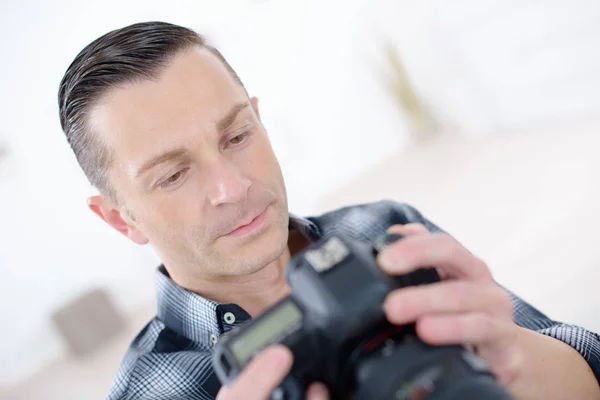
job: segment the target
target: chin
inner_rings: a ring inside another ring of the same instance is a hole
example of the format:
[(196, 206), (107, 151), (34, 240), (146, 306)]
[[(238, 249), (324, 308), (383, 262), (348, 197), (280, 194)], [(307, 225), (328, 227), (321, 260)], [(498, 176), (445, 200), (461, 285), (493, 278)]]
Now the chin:
[[(232, 275), (249, 275), (258, 272), (269, 264), (277, 260), (282, 255), (286, 248), (288, 235), (287, 224), (287, 220), (284, 228), (279, 221), (274, 221), (273, 225), (266, 231), (258, 237), (242, 246), (232, 251), (227, 258), (230, 258), (230, 265), (235, 266)], [(234, 260), (230, 257), (235, 253)]]

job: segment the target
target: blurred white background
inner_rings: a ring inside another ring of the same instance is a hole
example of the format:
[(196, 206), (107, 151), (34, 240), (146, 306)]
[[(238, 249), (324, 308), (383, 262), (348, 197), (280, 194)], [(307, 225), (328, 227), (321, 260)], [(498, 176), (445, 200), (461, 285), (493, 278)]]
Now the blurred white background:
[[(3, 0), (0, 5), (0, 142), (8, 143), (8, 156), (0, 161), (0, 389), (1, 398), (25, 399), (103, 398), (128, 342), (153, 314), (155, 269), (159, 261), (149, 248), (137, 247), (106, 226), (86, 208), (85, 198), (94, 192), (80, 170), (60, 128), (56, 102), (58, 83), (69, 64), (84, 46), (107, 31), (140, 21), (162, 20), (193, 28), (222, 50), (252, 94), (261, 98), (261, 112), (287, 179), (291, 211), (298, 214), (313, 214), (351, 203), (389, 198), (411, 203), (487, 261), (498, 280), (554, 318), (600, 331), (600, 247), (598, 243), (600, 185), (600, 3), (596, 0), (459, 0), (455, 1), (359, 0), (86, 1)], [(96, 286), (107, 290), (130, 323), (127, 331), (88, 358), (72, 359), (50, 319), (51, 312)], [(382, 73), (386, 70), (384, 40), (394, 43), (420, 96), (439, 122), (439, 135), (422, 143), (411, 142), (411, 125), (391, 95)]]

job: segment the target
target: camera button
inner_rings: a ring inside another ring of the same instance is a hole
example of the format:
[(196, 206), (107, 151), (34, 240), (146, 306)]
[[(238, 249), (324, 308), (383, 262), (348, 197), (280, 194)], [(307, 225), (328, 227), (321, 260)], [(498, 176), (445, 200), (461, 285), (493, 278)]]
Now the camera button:
[(213, 344), (217, 344), (218, 340), (218, 339), (217, 335), (213, 333), (213, 334), (210, 335), (210, 339)]
[(281, 387), (277, 387), (272, 393), (270, 397), (270, 400), (284, 400), (286, 399), (286, 395), (285, 390)]
[(235, 315), (231, 312), (226, 312), (224, 315), (224, 321), (229, 324), (231, 324), (235, 323), (236, 319)]

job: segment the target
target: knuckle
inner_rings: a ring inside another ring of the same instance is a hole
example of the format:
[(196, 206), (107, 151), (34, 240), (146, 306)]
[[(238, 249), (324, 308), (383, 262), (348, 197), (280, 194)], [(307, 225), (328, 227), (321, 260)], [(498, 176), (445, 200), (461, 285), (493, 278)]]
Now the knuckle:
[(498, 304), (501, 310), (508, 315), (512, 317), (513, 311), (513, 303), (511, 298), (508, 293), (507, 293), (503, 290), (499, 288), (498, 289), (497, 291), (498, 295), (498, 299), (497, 297)]
[(463, 250), (459, 244), (452, 237), (447, 234), (436, 234), (437, 245), (439, 249), (444, 255), (446, 257), (451, 258), (455, 258), (461, 255)]
[(487, 264), (484, 260), (479, 257), (472, 255), (475, 261), (474, 265), (475, 265), (476, 272), (480, 273), (483, 276), (490, 279), (492, 278), (492, 275), (488, 265)]
[(433, 236), (436, 236), (438, 241), (438, 245), (439, 245), (448, 251), (453, 250), (456, 244), (455, 240), (449, 235), (445, 233), (437, 233)]
[(487, 263), (484, 260), (477, 256), (473, 255), (472, 254), (473, 260), (474, 258), (476, 264), (480, 269), (485, 270), (489, 270)]

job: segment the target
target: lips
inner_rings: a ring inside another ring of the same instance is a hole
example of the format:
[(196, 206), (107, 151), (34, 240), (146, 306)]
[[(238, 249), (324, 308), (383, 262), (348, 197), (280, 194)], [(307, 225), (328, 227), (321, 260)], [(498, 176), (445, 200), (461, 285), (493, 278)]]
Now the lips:
[(226, 235), (229, 235), (239, 230), (240, 229), (252, 224), (254, 221), (266, 211), (266, 209), (254, 213), (250, 215), (252, 216), (244, 218), (240, 223), (236, 224), (234, 228), (230, 230), (229, 231)]
[(260, 214), (258, 214), (255, 216), (249, 221), (240, 225), (239, 225), (230, 232), (228, 234), (233, 232), (241, 228), (251, 224)]

